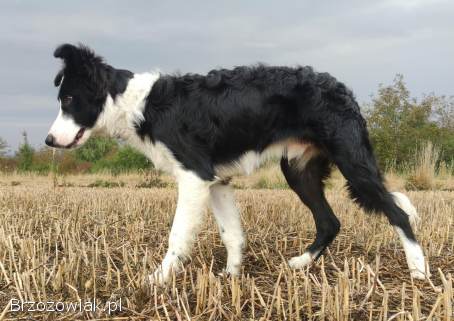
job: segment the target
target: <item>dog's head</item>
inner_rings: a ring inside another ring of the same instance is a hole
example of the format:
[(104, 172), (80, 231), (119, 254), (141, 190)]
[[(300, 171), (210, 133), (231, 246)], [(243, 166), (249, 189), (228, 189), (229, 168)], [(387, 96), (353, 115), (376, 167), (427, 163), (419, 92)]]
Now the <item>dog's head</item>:
[(76, 46), (69, 44), (65, 44), (58, 47), (54, 53), (54, 57), (63, 59), (64, 67), (56, 76), (54, 82), (55, 86), (59, 87), (58, 100), (60, 107), (58, 115), (50, 129), (45, 142), (48, 146), (63, 148), (70, 148), (80, 146), (86, 142), (94, 129), (103, 110), (109, 91), (109, 72), (112, 68), (103, 62), (102, 58), (95, 55), (93, 51), (83, 45)]

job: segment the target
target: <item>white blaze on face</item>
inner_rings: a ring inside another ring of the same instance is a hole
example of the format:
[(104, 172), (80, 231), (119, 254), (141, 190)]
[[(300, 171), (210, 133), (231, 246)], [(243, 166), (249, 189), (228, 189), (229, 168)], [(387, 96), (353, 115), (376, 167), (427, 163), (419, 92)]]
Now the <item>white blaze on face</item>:
[(59, 147), (74, 147), (83, 144), (87, 140), (90, 135), (90, 130), (86, 129), (75, 123), (74, 119), (69, 115), (65, 115), (60, 108), (59, 113), (56, 119), (52, 125), (50, 129), (49, 134), (53, 136), (54, 140), (54, 144)]

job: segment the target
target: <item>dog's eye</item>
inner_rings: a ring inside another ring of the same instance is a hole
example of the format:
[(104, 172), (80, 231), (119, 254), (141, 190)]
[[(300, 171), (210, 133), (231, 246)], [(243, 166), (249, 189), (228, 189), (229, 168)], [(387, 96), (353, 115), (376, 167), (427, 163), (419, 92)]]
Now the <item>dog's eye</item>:
[(62, 99), (62, 104), (65, 105), (69, 105), (72, 101), (72, 96), (64, 96)]

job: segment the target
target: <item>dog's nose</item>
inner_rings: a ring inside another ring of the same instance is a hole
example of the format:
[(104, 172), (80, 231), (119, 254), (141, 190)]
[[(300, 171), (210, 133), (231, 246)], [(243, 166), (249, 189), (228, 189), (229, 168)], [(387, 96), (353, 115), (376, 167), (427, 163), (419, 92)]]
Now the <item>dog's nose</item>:
[(55, 146), (54, 145), (54, 136), (52, 134), (48, 134), (48, 135), (45, 140), (46, 145), (50, 146), (51, 147)]

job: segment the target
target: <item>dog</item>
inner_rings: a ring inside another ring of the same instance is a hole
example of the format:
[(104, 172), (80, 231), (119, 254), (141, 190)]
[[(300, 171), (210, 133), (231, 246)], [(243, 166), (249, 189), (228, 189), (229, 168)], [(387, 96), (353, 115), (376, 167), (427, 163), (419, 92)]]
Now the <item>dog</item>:
[(418, 279), (429, 277), (422, 249), (415, 238), (410, 222), (417, 217), (416, 210), (404, 194), (388, 192), (385, 187), (369, 141), (366, 123), (351, 91), (343, 84), (327, 73), (317, 73), (310, 67), (276, 67), (261, 65), (214, 70), (207, 74), (165, 75), (157, 72), (139, 73), (114, 68), (84, 45), (64, 44), (55, 49), (54, 56), (63, 60), (63, 67), (53, 81), (58, 88), (59, 112), (44, 142), (49, 146), (60, 148), (76, 148), (84, 144), (94, 132), (102, 131), (113, 137), (120, 138), (145, 154), (157, 168), (174, 176), (178, 185), (178, 201), (169, 239), (168, 249), (160, 267), (149, 277), (153, 284), (166, 284), (173, 270), (178, 270), (189, 256), (207, 207), (211, 207), (228, 254), (225, 273), (236, 276), (240, 272), (245, 241), (238, 208), (235, 204), (233, 189), (228, 184), (232, 176), (252, 173), (264, 160), (274, 157), (280, 158), (280, 166), (289, 186), (312, 212), (316, 227), (316, 237), (302, 255), (290, 259), (289, 266), (295, 269), (301, 269), (317, 259), (334, 239), (340, 230), (340, 223), (324, 196), (324, 183), (335, 164), (347, 181), (347, 187), (351, 198), (367, 211), (384, 213), (402, 242), (411, 276)]

